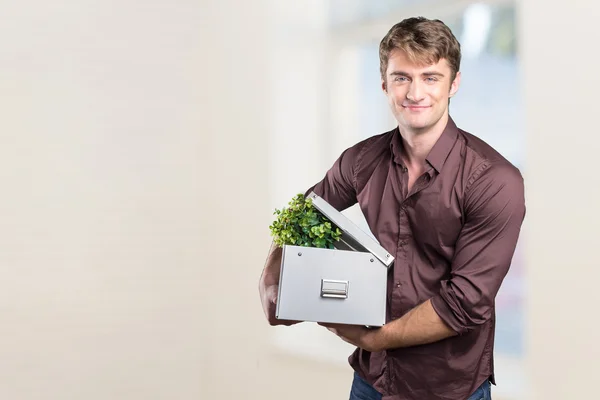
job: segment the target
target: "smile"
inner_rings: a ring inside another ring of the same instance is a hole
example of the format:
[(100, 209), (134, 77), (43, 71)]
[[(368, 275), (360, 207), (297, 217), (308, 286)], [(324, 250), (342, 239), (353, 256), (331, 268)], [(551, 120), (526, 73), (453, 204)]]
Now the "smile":
[(415, 106), (409, 105), (411, 106), (405, 106), (403, 105), (402, 107), (411, 111), (421, 111), (429, 108), (431, 106)]

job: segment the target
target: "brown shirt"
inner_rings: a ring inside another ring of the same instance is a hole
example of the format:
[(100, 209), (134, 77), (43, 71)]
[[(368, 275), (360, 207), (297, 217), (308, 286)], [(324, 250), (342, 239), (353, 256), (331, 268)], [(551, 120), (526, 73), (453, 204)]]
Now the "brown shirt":
[(402, 160), (403, 145), (398, 129), (369, 138), (344, 151), (323, 179), (311, 189), (340, 211), (358, 202), (371, 230), (385, 249), (396, 257), (388, 276), (387, 322), (399, 318), (416, 306), (430, 298), (437, 314), (459, 335), (434, 343), (373, 353), (358, 349), (348, 358), (351, 366), (389, 400), (420, 399), (466, 399), (487, 379), (493, 380), (493, 355), (495, 320), (494, 300), (503, 279), (508, 271), (525, 214), (524, 187), (522, 177), (518, 169), (482, 140), (457, 128), (451, 118), (443, 133), (428, 155), (426, 170), (408, 193), (408, 174)]

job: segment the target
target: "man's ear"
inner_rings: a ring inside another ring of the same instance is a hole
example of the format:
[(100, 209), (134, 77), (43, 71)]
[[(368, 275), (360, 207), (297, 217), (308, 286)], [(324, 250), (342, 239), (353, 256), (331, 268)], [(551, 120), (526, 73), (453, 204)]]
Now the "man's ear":
[(451, 84), (449, 95), (449, 97), (453, 97), (457, 92), (459, 88), (461, 79), (461, 73), (462, 72), (458, 71), (452, 83)]
[(383, 91), (383, 92), (387, 94), (387, 86), (385, 80), (382, 79), (381, 83), (381, 87)]

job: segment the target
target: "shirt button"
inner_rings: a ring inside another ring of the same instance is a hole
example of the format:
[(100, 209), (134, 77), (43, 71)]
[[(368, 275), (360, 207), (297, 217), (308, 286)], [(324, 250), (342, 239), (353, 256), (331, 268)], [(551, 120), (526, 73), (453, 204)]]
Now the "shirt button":
[(396, 282), (396, 287), (399, 288), (400, 288), (401, 284), (400, 282)]

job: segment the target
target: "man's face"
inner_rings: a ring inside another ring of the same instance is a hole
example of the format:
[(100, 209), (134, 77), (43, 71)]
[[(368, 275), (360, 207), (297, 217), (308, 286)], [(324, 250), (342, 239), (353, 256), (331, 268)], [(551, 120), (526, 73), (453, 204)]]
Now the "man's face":
[(437, 63), (429, 65), (419, 65), (412, 62), (403, 50), (395, 49), (390, 55), (385, 78), (382, 82), (382, 87), (387, 97), (392, 111), (401, 129), (415, 133), (427, 132), (438, 124), (446, 124), (448, 112), (449, 100), (457, 91), (460, 81), (460, 71), (451, 82), (451, 68), (445, 59), (440, 59)]

